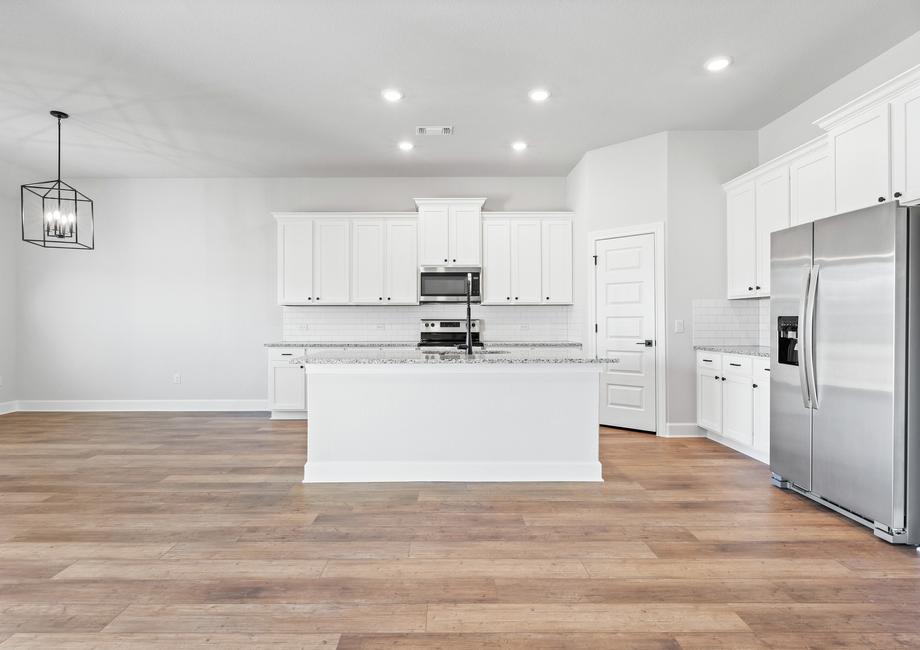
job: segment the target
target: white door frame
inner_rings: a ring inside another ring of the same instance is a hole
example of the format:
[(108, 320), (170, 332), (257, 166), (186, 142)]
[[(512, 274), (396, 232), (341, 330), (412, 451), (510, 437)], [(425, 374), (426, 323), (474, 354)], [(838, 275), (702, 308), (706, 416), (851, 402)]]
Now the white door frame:
[(653, 235), (655, 258), (655, 321), (656, 369), (656, 436), (667, 436), (668, 429), (667, 418), (667, 379), (666, 375), (667, 363), (666, 343), (667, 331), (666, 298), (665, 225), (662, 221), (619, 228), (593, 231), (588, 233), (588, 246), (589, 250), (587, 274), (588, 279), (587, 286), (591, 288), (588, 309), (589, 314), (588, 325), (590, 332), (588, 350), (593, 356), (597, 355), (596, 334), (593, 330), (596, 320), (596, 308), (597, 292), (594, 256), (597, 242), (601, 240), (647, 234)]

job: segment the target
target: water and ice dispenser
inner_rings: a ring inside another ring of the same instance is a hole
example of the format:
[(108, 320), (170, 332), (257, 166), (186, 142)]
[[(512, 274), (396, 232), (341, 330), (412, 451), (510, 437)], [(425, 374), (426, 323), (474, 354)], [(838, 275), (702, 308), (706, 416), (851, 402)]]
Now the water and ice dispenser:
[(798, 316), (779, 316), (777, 320), (777, 331), (778, 343), (777, 347), (778, 357), (778, 363), (795, 366), (799, 366), (798, 357)]

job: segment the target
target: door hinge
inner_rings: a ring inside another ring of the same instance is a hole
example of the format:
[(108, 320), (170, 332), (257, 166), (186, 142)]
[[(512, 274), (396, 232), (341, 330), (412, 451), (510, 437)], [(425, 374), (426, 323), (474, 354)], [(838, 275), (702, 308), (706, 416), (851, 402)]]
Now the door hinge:
[(597, 257), (596, 253), (594, 256), (593, 254), (594, 265), (597, 266), (598, 255)]

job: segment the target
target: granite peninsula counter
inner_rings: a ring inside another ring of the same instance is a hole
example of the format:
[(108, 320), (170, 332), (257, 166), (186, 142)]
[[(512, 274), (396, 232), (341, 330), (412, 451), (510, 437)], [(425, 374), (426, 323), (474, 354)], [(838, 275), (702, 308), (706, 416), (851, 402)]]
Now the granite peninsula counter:
[(309, 386), (308, 452), (303, 482), (456, 481), (601, 481), (601, 469), (598, 452), (598, 376), (604, 363), (618, 363), (618, 359), (598, 360), (572, 347), (491, 347), (470, 356), (460, 352), (438, 353), (408, 348), (311, 348), (293, 362), (303, 366)]

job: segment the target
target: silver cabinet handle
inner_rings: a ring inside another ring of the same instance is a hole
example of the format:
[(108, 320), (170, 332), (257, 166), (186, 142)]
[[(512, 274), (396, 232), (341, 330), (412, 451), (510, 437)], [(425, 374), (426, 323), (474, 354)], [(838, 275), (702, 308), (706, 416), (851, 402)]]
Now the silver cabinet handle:
[(806, 330), (806, 307), (810, 286), (811, 270), (807, 267), (803, 273), (801, 294), (799, 303), (798, 324), (799, 331), (803, 333), (796, 344), (797, 348), (798, 361), (800, 385), (803, 404), (804, 408), (811, 408), (811, 400), (808, 386), (807, 369), (805, 361), (806, 349), (804, 334)]
[(806, 375), (809, 393), (811, 397), (811, 407), (816, 411), (819, 407), (819, 402), (816, 383), (815, 365), (814, 335), (816, 308), (816, 296), (818, 288), (820, 266), (814, 264), (812, 268), (810, 288), (806, 307), (808, 320), (805, 332), (805, 353)]

